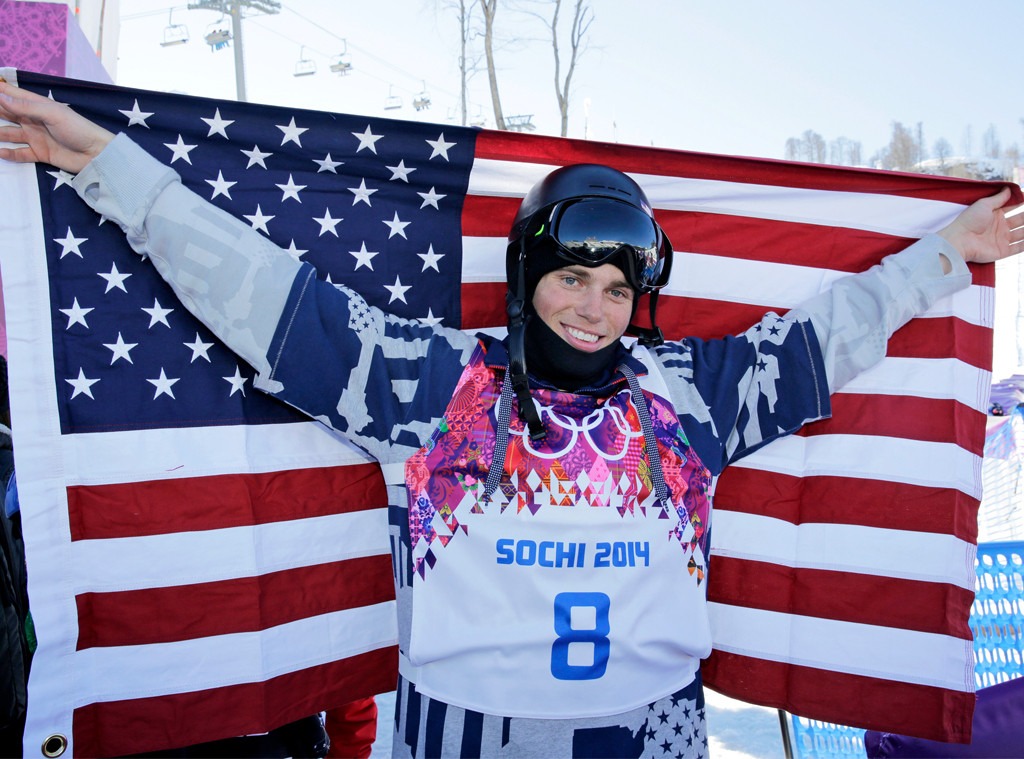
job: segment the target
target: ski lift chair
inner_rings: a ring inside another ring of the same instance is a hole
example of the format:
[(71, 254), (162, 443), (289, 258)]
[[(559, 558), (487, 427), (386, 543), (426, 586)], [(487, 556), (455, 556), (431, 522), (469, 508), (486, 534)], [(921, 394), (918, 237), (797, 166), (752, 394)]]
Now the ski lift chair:
[(304, 57), (304, 47), (302, 47), (300, 53), (300, 57), (296, 64), (294, 72), (294, 77), (299, 77), (312, 75), (316, 73), (317, 69), (315, 61)]
[(413, 105), (416, 111), (424, 110), (429, 108), (431, 104), (431, 100), (429, 94), (426, 89), (424, 81), (423, 90), (414, 98)]
[(189, 32), (187, 26), (173, 23), (173, 9), (171, 9), (169, 17), (169, 22), (163, 33), (161, 45), (165, 47), (183, 44), (188, 42), (189, 38)]
[(228, 46), (232, 38), (231, 32), (223, 23), (223, 19), (211, 25), (207, 29), (204, 39), (211, 48), (211, 50), (219, 50)]
[(347, 53), (347, 41), (343, 41), (343, 45), (341, 53), (334, 60), (330, 65), (331, 71), (338, 74), (345, 75), (351, 70), (352, 66), (349, 55)]
[(394, 110), (401, 109), (403, 106), (402, 98), (393, 94), (393, 86), (389, 88), (389, 96), (385, 99), (384, 110)]

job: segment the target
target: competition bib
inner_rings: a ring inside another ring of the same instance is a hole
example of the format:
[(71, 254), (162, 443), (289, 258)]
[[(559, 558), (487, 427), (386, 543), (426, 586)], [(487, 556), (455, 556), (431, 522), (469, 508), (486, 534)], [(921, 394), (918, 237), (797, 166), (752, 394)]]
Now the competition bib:
[(406, 464), (414, 571), (411, 636), (408, 654), (417, 688), (426, 695), (472, 710), (511, 717), (574, 718), (615, 714), (652, 702), (687, 685), (710, 646), (703, 587), (708, 474), (686, 445), (674, 415), (656, 402), (650, 406), (671, 499), (661, 503), (654, 494), (644, 451), (644, 437), (627, 389), (608, 399), (552, 392), (542, 395), (540, 407), (549, 437), (534, 445), (515, 423), (510, 437), (501, 485), (489, 500), (481, 496), (495, 441), (493, 410), (499, 385), (489, 369), (474, 362), (468, 368), (441, 425), (427, 446)]

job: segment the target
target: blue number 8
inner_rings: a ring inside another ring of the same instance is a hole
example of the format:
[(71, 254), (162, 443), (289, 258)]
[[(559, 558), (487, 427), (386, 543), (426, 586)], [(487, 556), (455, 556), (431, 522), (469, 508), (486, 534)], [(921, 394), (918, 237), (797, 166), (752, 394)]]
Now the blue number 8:
[[(608, 637), (610, 630), (609, 618), (610, 600), (605, 593), (581, 593), (566, 592), (556, 595), (554, 602), (554, 629), (559, 637), (553, 642), (551, 654), (551, 673), (558, 680), (589, 680), (602, 678), (606, 671), (610, 649), (610, 641)], [(568, 656), (570, 643), (589, 643), (593, 645), (593, 659), (590, 665), (569, 664)], [(589, 607), (595, 609), (595, 627), (591, 629), (576, 629), (571, 626), (571, 609), (579, 607)]]

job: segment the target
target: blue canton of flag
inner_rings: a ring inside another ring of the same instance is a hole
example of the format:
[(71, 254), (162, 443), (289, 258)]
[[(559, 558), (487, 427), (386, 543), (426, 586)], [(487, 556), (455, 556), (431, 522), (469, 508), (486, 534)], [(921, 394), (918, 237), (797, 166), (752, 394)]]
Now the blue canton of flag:
[[(71, 88), (42, 78), (26, 87), (64, 102), (114, 132), (122, 131), (178, 172), (189, 189), (249, 223), (297, 259), (315, 265), (322, 279), (357, 290), (371, 303), (397, 315), (460, 327), (461, 216), (477, 130), (365, 117), (221, 102), (144, 91)], [(253, 370), (228, 352), (201, 323), (185, 311), (156, 273), (129, 248), (121, 231), (92, 212), (76, 195), (66, 172), (39, 166), (40, 192), (54, 194), (45, 219), (53, 312), (55, 372), (63, 433), (150, 427), (295, 421), (302, 417), (280, 403), (252, 391)], [(84, 396), (94, 402), (74, 403)]]

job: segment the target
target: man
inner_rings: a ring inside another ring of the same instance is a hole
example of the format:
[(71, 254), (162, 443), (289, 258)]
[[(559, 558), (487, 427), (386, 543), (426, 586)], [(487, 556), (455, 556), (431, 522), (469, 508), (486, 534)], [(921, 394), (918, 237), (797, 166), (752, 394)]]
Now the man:
[(0, 151), (0, 159), (48, 162), (76, 174), (75, 188), (92, 207), (123, 226), (134, 249), (146, 253), (188, 308), (258, 372), (257, 386), (329, 425), (381, 462), (391, 500), (401, 653), (394, 756), (640, 756), (644, 750), (644, 725), (652, 711), (675, 725), (693, 757), (706, 751), (699, 662), (710, 650), (704, 583), (714, 479), (732, 460), (829, 413), (829, 394), (882, 357), (889, 334), (930, 304), (970, 283), (965, 261), (991, 261), (1021, 250), (1024, 228), (1011, 232), (1001, 210), (1007, 191), (972, 205), (947, 228), (780, 317), (771, 313), (740, 337), (662, 343), (656, 330), (634, 330), (642, 340), (629, 350), (621, 343), (643, 296), (656, 317), (656, 293), (668, 281), (672, 252), (639, 185), (613, 168), (587, 165), (556, 170), (527, 194), (513, 225), (507, 254), (509, 337), (503, 341), (401, 320), (370, 307), (355, 292), (324, 283), (260, 235), (183, 188), (175, 175), (123, 136), (115, 137), (52, 101), (0, 84), (0, 115), (21, 125), (0, 129), (0, 138), (28, 146)]

